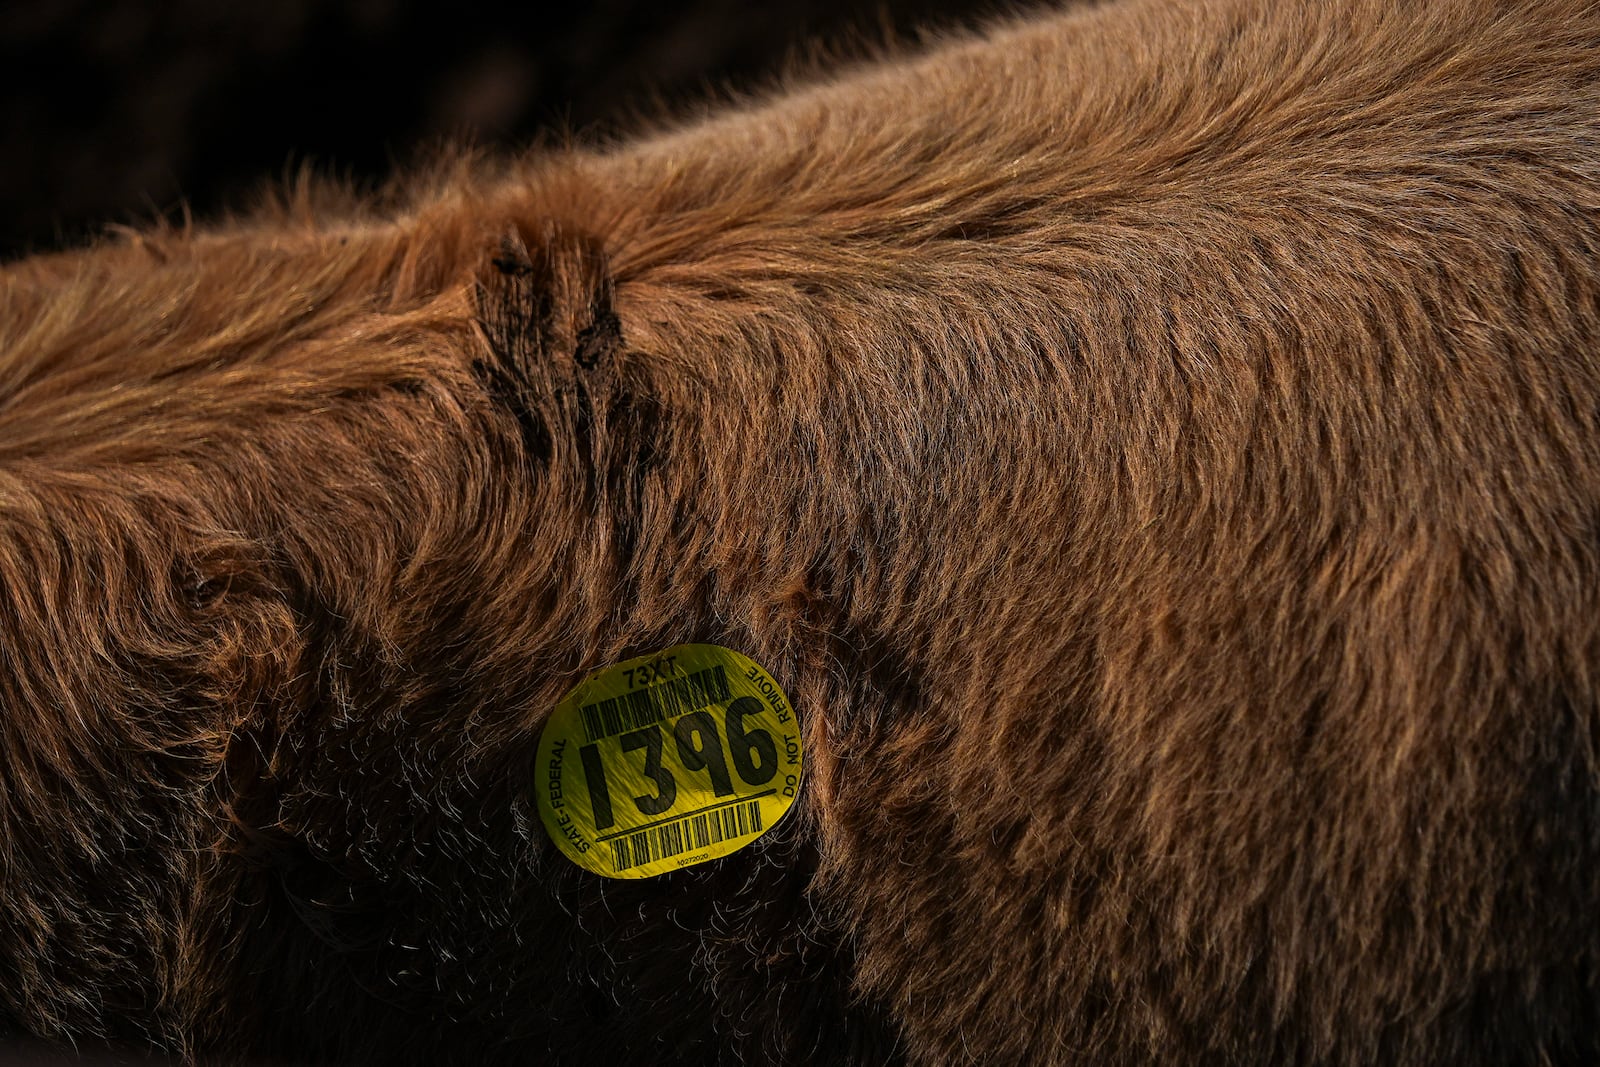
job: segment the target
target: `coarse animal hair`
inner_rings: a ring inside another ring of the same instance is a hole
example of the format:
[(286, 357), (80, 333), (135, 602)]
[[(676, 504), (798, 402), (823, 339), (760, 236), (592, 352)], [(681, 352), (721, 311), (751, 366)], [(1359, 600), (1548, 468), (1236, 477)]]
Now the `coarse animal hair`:
[[(1008, 24), (620, 145), (459, 164), (386, 206), (315, 207), (307, 198), (209, 227), (147, 230), (0, 272), (0, 1026), (33, 1037), (163, 1050), (198, 1062), (848, 1064), (1562, 1064), (1600, 1061), (1600, 10), (1587, 0), (1130, 0)], [(796, 811), (735, 856), (649, 880), (604, 881), (559, 856), (533, 810), (533, 755), (543, 717), (586, 672), (686, 640), (737, 647), (768, 668), (794, 698), (809, 756)]]

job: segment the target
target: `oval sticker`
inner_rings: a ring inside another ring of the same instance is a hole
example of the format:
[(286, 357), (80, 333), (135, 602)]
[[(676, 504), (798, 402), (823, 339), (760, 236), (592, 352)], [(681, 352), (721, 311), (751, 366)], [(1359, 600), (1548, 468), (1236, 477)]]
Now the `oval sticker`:
[(739, 653), (716, 645), (686, 644), (610, 666), (584, 680), (559, 703), (543, 727), (537, 754), (536, 786), (540, 819), (561, 851), (584, 869), (612, 878), (647, 878), (723, 856), (753, 842), (781, 819), (795, 799), (802, 769), (799, 729), (787, 697), (761, 666)]

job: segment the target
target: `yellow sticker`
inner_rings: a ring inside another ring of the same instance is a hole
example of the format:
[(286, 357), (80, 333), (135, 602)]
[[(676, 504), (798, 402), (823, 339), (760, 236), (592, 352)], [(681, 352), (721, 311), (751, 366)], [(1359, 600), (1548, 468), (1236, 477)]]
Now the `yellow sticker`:
[(711, 860), (748, 845), (778, 822), (795, 800), (803, 767), (798, 726), (787, 697), (761, 666), (739, 653), (716, 645), (687, 644), (611, 666), (585, 679), (558, 704), (543, 728), (537, 754), (536, 786), (540, 816), (555, 843), (575, 864), (612, 878), (644, 878)]

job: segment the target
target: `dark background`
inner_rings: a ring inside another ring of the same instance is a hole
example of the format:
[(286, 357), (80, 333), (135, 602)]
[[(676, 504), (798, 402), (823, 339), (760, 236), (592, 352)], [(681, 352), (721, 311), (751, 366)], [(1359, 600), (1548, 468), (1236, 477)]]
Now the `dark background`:
[(362, 0), (0, 0), (0, 259), (84, 241), (111, 223), (133, 223), (245, 207), (264, 181), (289, 175), (303, 164), (369, 184), (444, 143), (461, 140), (514, 148), (552, 131), (588, 139), (624, 131), (636, 115), (675, 111), (728, 91), (762, 88), (786, 65), (808, 66), (819, 55), (861, 55), (873, 44), (974, 24), (1002, 10), (1000, 0), (785, 0), (780, 4), (727, 0), (648, 3), (637, 0), (570, 0), (564, 4)]

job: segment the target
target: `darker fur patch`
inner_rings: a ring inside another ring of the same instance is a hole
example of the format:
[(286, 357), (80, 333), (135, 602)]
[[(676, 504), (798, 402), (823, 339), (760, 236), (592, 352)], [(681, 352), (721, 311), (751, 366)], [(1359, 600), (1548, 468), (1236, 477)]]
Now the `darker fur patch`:
[(613, 310), (607, 305), (598, 305), (591, 310), (593, 321), (579, 333), (574, 358), (578, 365), (588, 371), (596, 368), (605, 354), (617, 352), (622, 344), (621, 323)]

